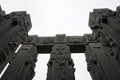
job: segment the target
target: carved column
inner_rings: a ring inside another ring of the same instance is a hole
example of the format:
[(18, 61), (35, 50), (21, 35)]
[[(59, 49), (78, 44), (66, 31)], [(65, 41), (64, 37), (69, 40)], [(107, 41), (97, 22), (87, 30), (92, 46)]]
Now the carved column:
[(104, 46), (100, 43), (88, 43), (90, 44), (86, 45), (86, 51), (85, 56), (86, 54), (86, 59), (88, 66), (88, 70), (90, 73), (93, 80), (120, 80), (120, 71), (119, 73), (120, 69), (120, 64), (118, 64), (118, 62), (110, 55), (110, 51), (107, 46)]
[(48, 67), (47, 80), (75, 80), (74, 73), (75, 69), (74, 68), (74, 64), (72, 59), (71, 58), (71, 54), (69, 48), (69, 46), (67, 46), (67, 43), (65, 35), (57, 35), (55, 39), (55, 43), (52, 49), (52, 50), (49, 62), (48, 63)]
[(3, 75), (0, 80), (32, 80), (32, 78), (33, 78), (35, 74), (34, 70), (36, 61), (37, 61), (37, 57), (38, 55), (36, 46), (34, 46), (35, 41), (37, 37), (38, 36), (29, 36), (25, 41), (24, 43), (16, 54), (16, 56), (12, 56), (13, 60), (11, 58), (10, 64)]

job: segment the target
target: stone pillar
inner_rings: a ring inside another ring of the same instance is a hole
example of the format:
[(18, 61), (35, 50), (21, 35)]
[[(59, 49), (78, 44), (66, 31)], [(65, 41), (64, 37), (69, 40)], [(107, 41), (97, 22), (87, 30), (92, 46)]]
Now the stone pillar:
[(53, 47), (52, 46), (52, 50), (49, 62), (48, 63), (48, 67), (47, 80), (75, 80), (74, 73), (75, 69), (74, 68), (74, 64), (72, 59), (71, 58), (71, 54), (69, 48), (69, 46), (67, 46), (67, 43), (65, 35), (57, 35), (55, 39), (55, 43)]

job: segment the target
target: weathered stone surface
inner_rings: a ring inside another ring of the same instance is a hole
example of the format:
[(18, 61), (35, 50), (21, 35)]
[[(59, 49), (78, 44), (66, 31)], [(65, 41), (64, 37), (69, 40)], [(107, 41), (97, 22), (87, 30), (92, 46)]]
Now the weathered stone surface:
[(75, 80), (74, 73), (75, 69), (74, 68), (74, 64), (72, 59), (71, 58), (71, 54), (69, 48), (69, 46), (67, 46), (67, 41), (65, 35), (57, 35), (55, 39), (55, 43), (53, 47), (52, 48), (50, 59), (48, 63), (48, 67), (47, 80)]
[[(6, 71), (0, 80), (30, 80), (34, 77), (35, 71), (34, 73), (35, 63), (37, 61), (37, 57), (38, 53), (43, 54), (50, 53), (50, 58), (48, 63), (48, 67), (47, 80), (75, 80), (74, 71), (75, 73), (74, 63), (71, 57), (71, 53), (85, 53), (87, 64), (87, 68), (93, 80), (120, 80), (120, 28), (120, 6), (118, 6), (115, 12), (107, 8), (103, 9), (94, 9), (93, 12), (90, 12), (89, 25), (91, 29), (94, 32), (91, 34), (86, 34), (82, 36), (66, 36), (65, 34), (61, 34), (51, 37), (39, 37), (36, 35), (29, 35), (28, 37), (28, 31), (30, 30), (31, 26), (30, 16), (23, 11), (21, 12), (13, 12), (9, 14), (5, 14), (5, 12), (0, 8), (0, 72), (1, 72), (7, 63), (11, 64), (9, 65)], [(16, 55), (15, 52), (16, 49), (21, 43), (22, 45)]]
[(23, 42), (28, 35), (28, 31), (29, 31), (31, 27), (30, 16), (23, 11), (24, 12), (14, 12), (9, 14), (5, 14), (4, 11), (3, 12), (1, 8), (0, 11), (0, 73), (8, 62), (9, 62), (10, 56), (14, 55), (15, 51), (20, 44), (23, 43)]

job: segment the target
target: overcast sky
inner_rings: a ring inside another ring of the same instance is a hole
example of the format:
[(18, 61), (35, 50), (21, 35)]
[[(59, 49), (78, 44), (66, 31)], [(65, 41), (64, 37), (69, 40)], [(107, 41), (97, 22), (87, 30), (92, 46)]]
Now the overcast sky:
[[(74, 35), (82, 35), (86, 33), (91, 33), (91, 31), (89, 27), (88, 26), (89, 12), (93, 11), (94, 8), (109, 8), (113, 10), (115, 10), (117, 5), (118, 7), (120, 4), (120, 0), (0, 0), (0, 3), (4, 11), (5, 9), (6, 13), (9, 13), (13, 11), (26, 11), (31, 15), (32, 25), (33, 26), (29, 33), (30, 35), (34, 35), (36, 34), (40, 36), (55, 36), (55, 34), (59, 34)], [(85, 59), (84, 54), (75, 54), (71, 56), (74, 59), (76, 71), (75, 73), (76, 77), (76, 80), (91, 80), (89, 73), (87, 72)], [(38, 58), (37, 66), (35, 70), (36, 71), (36, 75), (33, 80), (44, 80), (46, 79), (47, 67), (46, 65), (48, 61), (49, 57), (49, 55), (44, 55), (40, 54)]]

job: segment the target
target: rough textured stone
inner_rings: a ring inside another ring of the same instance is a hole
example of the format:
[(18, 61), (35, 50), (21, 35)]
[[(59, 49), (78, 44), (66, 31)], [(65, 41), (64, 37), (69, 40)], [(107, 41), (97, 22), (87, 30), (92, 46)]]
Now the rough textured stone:
[[(48, 65), (47, 80), (75, 80), (74, 71), (75, 73), (74, 63), (71, 57), (71, 53), (85, 53), (87, 65), (87, 69), (89, 72), (93, 80), (120, 80), (120, 28), (120, 6), (118, 6), (115, 12), (109, 9), (94, 9), (93, 12), (90, 12), (89, 22), (89, 26), (92, 30), (94, 32), (91, 34), (86, 34), (82, 36), (67, 36), (64, 34), (59, 34), (55, 36), (57, 37), (39, 37), (36, 35), (28, 35), (28, 31), (29, 31), (31, 27), (31, 23), (29, 14), (26, 14), (26, 12), (13, 12), (9, 14), (5, 14), (5, 12), (0, 8), (0, 71), (1, 73), (3, 69), (9, 61), (9, 65), (0, 80), (32, 80), (35, 74), (34, 70), (35, 66), (35, 62), (37, 61), (37, 57), (38, 53), (43, 54), (50, 53), (50, 58), (47, 65)], [(22, 44), (18, 52), (15, 53), (15, 51), (20, 44)]]

